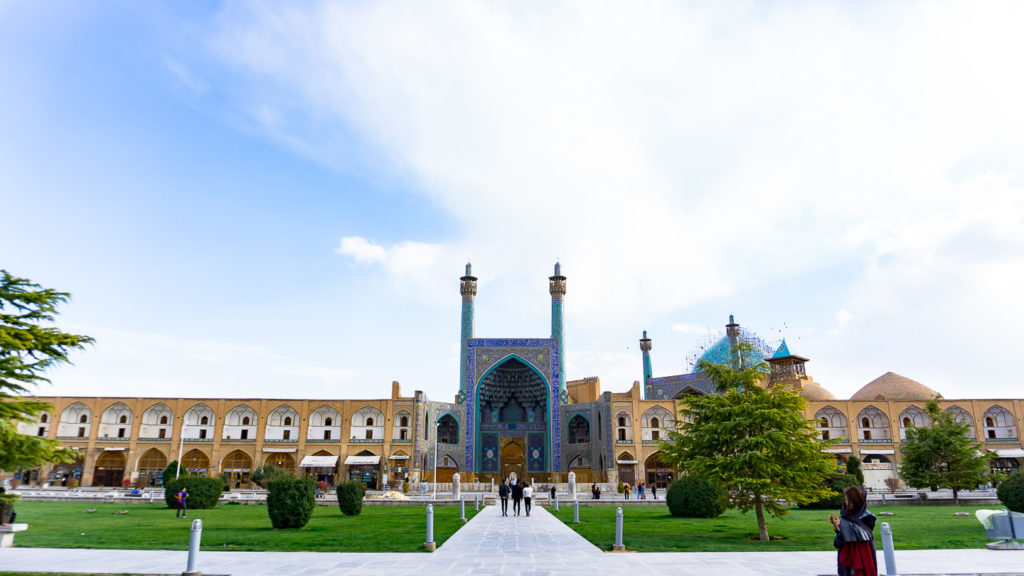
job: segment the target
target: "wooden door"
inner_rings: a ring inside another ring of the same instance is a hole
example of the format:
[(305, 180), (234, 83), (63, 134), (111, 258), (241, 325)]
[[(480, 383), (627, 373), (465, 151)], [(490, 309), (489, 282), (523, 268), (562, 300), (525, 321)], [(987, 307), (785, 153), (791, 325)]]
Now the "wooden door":
[(522, 439), (514, 439), (508, 441), (501, 450), (500, 458), (501, 474), (502, 479), (508, 478), (510, 474), (514, 472), (519, 479), (523, 479), (525, 472), (525, 451)]

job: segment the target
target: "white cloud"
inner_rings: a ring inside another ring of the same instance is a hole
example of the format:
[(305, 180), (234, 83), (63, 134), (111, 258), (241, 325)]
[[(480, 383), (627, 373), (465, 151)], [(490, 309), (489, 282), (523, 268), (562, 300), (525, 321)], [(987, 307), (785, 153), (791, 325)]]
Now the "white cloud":
[[(428, 288), (409, 292), (447, 302), (452, 275), (466, 253), (491, 271), (480, 284), (511, 276), (543, 277), (535, 271), (560, 257), (571, 280), (567, 312), (583, 335), (673, 316), (679, 310), (788, 282), (841, 264), (861, 271), (822, 305), (843, 310), (858, 322), (837, 318), (842, 335), (822, 353), (841, 356), (832, 346), (881, 346), (905, 355), (877, 360), (926, 366), (940, 336), (934, 331), (900, 347), (883, 328), (891, 317), (941, 330), (934, 317), (956, 318), (955, 333), (979, 332), (979, 320), (950, 309), (998, 304), (1009, 325), (1024, 322), (1024, 309), (999, 280), (1018, 263), (1024, 228), (1020, 176), (1024, 154), (1024, 77), (1011, 73), (1024, 44), (1016, 25), (1024, 14), (1020, 4), (774, 5), (748, 4), (694, 8), (674, 3), (619, 4), (551, 3), (536, 7), (496, 4), (378, 2), (370, 4), (228, 4), (206, 44), (247, 91), (235, 94), (257, 128), (324, 162), (361, 157), (363, 169), (403, 175), (409, 187), (444, 208), (457, 225), (442, 245), (412, 242), (383, 246), (357, 236), (343, 238), (337, 252)], [(505, 319), (521, 315), (521, 293), (490, 302)], [(863, 375), (819, 358), (824, 375), (853, 382)], [(595, 350), (598, 369), (617, 369)], [(810, 309), (803, 320), (809, 326), (817, 315)], [(580, 336), (572, 345), (594, 345)]]

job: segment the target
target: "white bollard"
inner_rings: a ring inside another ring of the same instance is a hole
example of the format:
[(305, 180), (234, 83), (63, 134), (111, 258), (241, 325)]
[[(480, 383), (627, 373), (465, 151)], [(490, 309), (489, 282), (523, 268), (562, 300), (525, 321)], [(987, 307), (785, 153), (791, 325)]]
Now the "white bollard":
[(459, 499), (460, 513), (460, 520), (461, 522), (465, 522), (467, 521), (465, 515), (465, 504), (464, 500), (461, 496)]
[(182, 576), (200, 576), (201, 574), (197, 568), (202, 529), (202, 523), (201, 519), (195, 519), (192, 524), (190, 532), (189, 546), (186, 571), (182, 573)]
[(427, 550), (433, 552), (436, 548), (436, 543), (434, 542), (433, 527), (433, 519), (434, 513), (432, 504), (428, 504), (426, 512), (426, 540), (424, 545)]
[(576, 488), (576, 475), (574, 472), (570, 471), (568, 475), (568, 499), (573, 501), (577, 499)]
[(897, 576), (898, 574), (895, 563), (893, 541), (891, 528), (889, 523), (883, 522), (881, 525), (881, 530), (883, 545), (883, 550), (887, 576)]
[(623, 543), (623, 508), (618, 506), (616, 514), (615, 539), (615, 543), (613, 546), (613, 551), (624, 551), (625, 549)]
[(554, 508), (555, 512), (558, 512), (559, 510), (559, 504), (557, 494), (556, 494), (554, 498)]
[(579, 501), (577, 500), (573, 502), (573, 523), (578, 525), (579, 521)]

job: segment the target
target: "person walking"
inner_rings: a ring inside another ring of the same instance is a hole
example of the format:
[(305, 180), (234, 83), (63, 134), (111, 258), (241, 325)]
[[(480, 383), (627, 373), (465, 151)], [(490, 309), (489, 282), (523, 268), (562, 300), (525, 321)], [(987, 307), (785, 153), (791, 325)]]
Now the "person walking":
[(652, 498), (653, 500), (657, 500), (657, 485), (655, 484), (656, 485), (651, 485), (651, 490)]
[(187, 487), (183, 486), (175, 495), (177, 503), (176, 517), (180, 517), (184, 518), (187, 517), (187, 502), (189, 495)]
[(533, 496), (533, 490), (529, 483), (526, 483), (523, 488), (523, 496), (525, 507), (525, 514), (528, 518), (530, 516), (532, 496)]
[(504, 479), (506, 480), (499, 486), (498, 492), (501, 502), (502, 517), (508, 517), (508, 501), (510, 493), (509, 483), (508, 479)]
[(837, 576), (877, 576), (877, 556), (874, 541), (873, 531), (876, 521), (875, 516), (866, 510), (866, 493), (863, 487), (851, 486), (845, 490), (844, 505), (838, 518), (831, 513), (829, 519), (835, 533), (833, 545), (838, 550), (837, 559)]
[(523, 485), (515, 482), (511, 487), (511, 494), (513, 502), (513, 510), (514, 516), (519, 516), (521, 509), (521, 503), (523, 496)]
[(556, 488), (554, 484), (552, 484), (550, 488), (550, 498), (552, 502), (553, 502), (556, 497)]
[(624, 499), (628, 501), (630, 494), (630, 487), (629, 483), (625, 483), (624, 486)]

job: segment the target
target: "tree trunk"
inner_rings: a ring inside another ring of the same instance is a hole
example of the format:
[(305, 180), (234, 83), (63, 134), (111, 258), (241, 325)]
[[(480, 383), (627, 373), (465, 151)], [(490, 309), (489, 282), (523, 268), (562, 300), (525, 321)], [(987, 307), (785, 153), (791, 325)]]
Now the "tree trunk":
[(770, 540), (767, 530), (760, 496), (758, 496), (755, 505), (755, 510), (759, 533), (759, 540), (764, 541)]
[(953, 505), (955, 506), (959, 506), (958, 493), (959, 489), (955, 487), (952, 489), (953, 497)]

